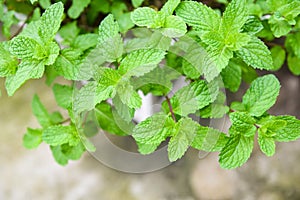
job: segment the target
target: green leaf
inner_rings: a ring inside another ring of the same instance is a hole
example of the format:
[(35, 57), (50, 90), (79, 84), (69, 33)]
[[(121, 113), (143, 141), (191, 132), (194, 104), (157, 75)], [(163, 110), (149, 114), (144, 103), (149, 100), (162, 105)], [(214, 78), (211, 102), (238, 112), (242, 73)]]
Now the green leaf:
[(63, 4), (61, 1), (50, 6), (44, 13), (41, 17), (40, 20), (40, 25), (38, 29), (38, 33), (39, 35), (43, 40), (46, 44), (49, 40), (50, 42), (56, 34), (60, 27), (64, 11)]
[(62, 149), (60, 145), (58, 146), (50, 146), (52, 153), (53, 156), (56, 162), (61, 165), (64, 166), (67, 164), (68, 164), (68, 159), (66, 155), (62, 152)]
[(80, 15), (89, 4), (90, 4), (91, 0), (72, 0), (72, 4), (68, 11), (68, 16), (69, 14), (70, 18), (75, 19), (79, 17)]
[(240, 134), (246, 137), (250, 137), (255, 135), (256, 131), (255, 122), (256, 122), (254, 118), (252, 118), (249, 114), (242, 112), (232, 112), (234, 113), (230, 113), (229, 118), (230, 116), (230, 120), (232, 123), (231, 128), (230, 126), (229, 131), (230, 135), (233, 135)]
[(10, 38), (11, 36), (11, 28), (13, 25), (18, 23), (18, 21), (16, 17), (15, 16), (15, 11), (8, 11), (4, 13), (3, 16), (0, 16), (2, 24), (2, 31), (3, 35), (7, 38)]
[(259, 129), (258, 132), (258, 142), (261, 150), (265, 155), (269, 156), (273, 156), (275, 153), (275, 143), (273, 138), (267, 137), (264, 136), (262, 132), (261, 134), (261, 129)]
[(243, 32), (246, 32), (247, 34), (254, 35), (258, 33), (262, 30), (264, 29), (264, 28), (259, 18), (255, 16), (248, 16), (248, 18), (246, 22), (243, 27)]
[(8, 50), (9, 47), (8, 47), (7, 43), (2, 43), (4, 42), (0, 43), (0, 55), (1, 53), (0, 60), (0, 77), (4, 77), (11, 76), (16, 73), (18, 62), (17, 58), (12, 55)]
[(199, 126), (199, 124), (195, 122), (190, 118), (183, 118), (178, 122), (178, 126), (176, 131), (174, 135), (170, 140), (168, 146), (168, 156), (170, 161), (173, 162), (179, 159), (184, 155), (188, 148), (192, 143), (193, 141)]
[(293, 116), (278, 116), (274, 119), (279, 120), (284, 120), (286, 123), (286, 127), (285, 125), (282, 129), (278, 129), (276, 132), (275, 140), (281, 142), (285, 142), (294, 141), (300, 138), (300, 120), (297, 119)]
[(34, 95), (32, 102), (32, 109), (33, 113), (37, 119), (40, 125), (44, 128), (46, 128), (52, 125), (51, 119), (49, 114), (45, 107), (44, 106), (41, 102), (38, 96), (36, 95)]
[(210, 152), (221, 151), (221, 150), (225, 145), (228, 141), (228, 136), (218, 130), (214, 129), (209, 127), (199, 126), (191, 146), (196, 149), (205, 151)]
[(251, 83), (250, 87), (247, 91), (243, 97), (243, 103), (245, 106), (250, 115), (259, 117), (271, 107), (275, 104), (278, 94), (279, 96), (280, 85), (279, 81), (277, 79), (274, 75), (266, 75), (261, 77), (260, 77), (255, 80)]
[(98, 104), (95, 109), (95, 115), (98, 121), (100, 128), (112, 134), (114, 134), (122, 136), (126, 136), (127, 134), (122, 131), (114, 118), (114, 116), (112, 112), (112, 108), (109, 104), (105, 103), (100, 103), (102, 104)]
[(85, 152), (85, 148), (83, 144), (80, 142), (75, 146), (70, 146), (69, 144), (65, 144), (61, 145), (61, 150), (63, 154), (67, 157), (67, 159), (73, 160), (77, 160), (81, 158), (82, 154)]
[(300, 33), (295, 33), (293, 34), (288, 34), (285, 41), (285, 45), (289, 50), (289, 48), (291, 49), (293, 54), (297, 56), (299, 59), (300, 57), (300, 45), (298, 41), (300, 41)]
[(273, 63), (270, 51), (269, 52), (268, 48), (262, 41), (255, 37), (252, 37), (248, 44), (237, 51), (237, 53), (238, 57), (242, 58), (242, 59), (246, 64), (250, 65), (255, 68), (259, 69), (272, 70), (274, 69)]
[(157, 113), (150, 117), (140, 123), (133, 129), (133, 133), (132, 135), (137, 142), (141, 144), (158, 145), (163, 141), (169, 136), (171, 135), (173, 126), (174, 126), (174, 123), (171, 118), (167, 115), (163, 113)]
[(110, 14), (102, 21), (99, 27), (98, 46), (99, 54), (105, 57), (107, 62), (111, 62), (115, 61), (121, 57), (123, 52), (123, 42), (120, 34), (119, 33), (119, 29), (120, 29), (118, 24), (114, 19), (113, 15), (111, 14)]
[(300, 58), (295, 56), (291, 56), (289, 53), (287, 60), (288, 67), (293, 74), (298, 76), (299, 74), (300, 76), (300, 67), (299, 62), (300, 64)]
[(54, 126), (51, 126), (44, 130), (42, 136), (42, 140), (46, 143), (50, 145), (55, 146), (63, 144), (68, 143), (73, 146), (78, 144), (79, 140), (75, 134), (76, 133), (76, 129), (72, 126), (67, 126), (58, 125)]
[(55, 84), (52, 89), (53, 89), (53, 91), (55, 98), (56, 101), (59, 106), (66, 109), (70, 109), (72, 108), (73, 98), (73, 88), (71, 86)]
[(226, 32), (236, 32), (240, 30), (243, 27), (247, 20), (248, 15), (247, 10), (246, 4), (246, 0), (234, 0), (230, 3), (228, 4), (222, 18), (222, 24), (221, 26), (225, 33)]
[(142, 154), (145, 155), (149, 154), (153, 152), (157, 149), (161, 142), (157, 143), (150, 144), (142, 143), (137, 142), (138, 147), (138, 151)]
[(5, 85), (7, 91), (9, 96), (12, 96), (18, 88), (20, 88), (27, 80), (32, 79), (37, 79), (42, 77), (44, 72), (45, 68), (43, 63), (38, 61), (24, 61), (26, 60), (22, 61), (17, 70), (16, 74), (12, 76), (7, 77)]
[(119, 35), (119, 27), (118, 23), (114, 20), (114, 18), (112, 14), (109, 14), (105, 19), (104, 18), (99, 26), (99, 34), (98, 41), (100, 44), (104, 43), (111, 38), (113, 38), (118, 35)]
[(271, 51), (271, 55), (273, 60), (274, 66), (274, 70), (277, 70), (281, 68), (285, 61), (286, 54), (284, 49), (280, 46), (276, 46), (272, 47), (270, 51)]
[(246, 162), (249, 158), (252, 152), (253, 148), (253, 144), (254, 136), (250, 137), (246, 137), (242, 135), (238, 134), (238, 135), (231, 136), (219, 155), (219, 162), (221, 167), (227, 169), (232, 169), (238, 167), (239, 167)]
[(85, 51), (91, 48), (96, 46), (98, 42), (98, 34), (88, 33), (86, 34), (79, 35), (78, 38), (77, 36), (71, 45), (71, 47), (78, 50)]
[(72, 43), (80, 32), (80, 30), (77, 26), (77, 22), (75, 21), (70, 23), (69, 23), (63, 26), (59, 31), (59, 35), (64, 39), (63, 43), (65, 44), (65, 43), (69, 45)]
[(116, 111), (112, 113), (115, 113), (115, 116), (119, 117), (122, 121), (125, 121), (128, 125), (131, 122), (134, 116), (135, 110), (131, 108), (127, 105), (122, 102), (118, 94), (116, 94), (113, 99), (113, 103), (115, 107)]
[(152, 70), (161, 62), (165, 55), (165, 51), (158, 49), (141, 49), (132, 52), (125, 57), (121, 62), (120, 66), (119, 67), (119, 71), (122, 75), (126, 74), (127, 77), (132, 76), (140, 76), (151, 71)]
[(177, 6), (180, 4), (180, 0), (168, 0), (164, 5), (161, 10), (161, 12), (164, 12), (168, 17), (168, 15), (172, 15)]
[(34, 129), (28, 128), (26, 133), (23, 138), (23, 146), (28, 149), (33, 149), (38, 147), (42, 141), (42, 130), (38, 129)]
[(196, 2), (192, 1), (185, 1), (180, 3), (176, 10), (176, 15), (180, 17), (189, 25), (194, 27), (202, 34), (203, 34), (210, 31), (217, 31), (219, 28), (221, 21), (220, 16), (212, 9), (201, 3)]
[(22, 36), (18, 36), (13, 39), (10, 44), (10, 52), (14, 55), (20, 59), (39, 59), (39, 60), (43, 58), (44, 49), (43, 48), (38, 42), (33, 39), (26, 37)]
[(136, 8), (140, 7), (144, 1), (145, 0), (131, 0), (133, 6)]
[(237, 92), (240, 86), (242, 79), (242, 70), (239, 64), (235, 59), (231, 59), (228, 64), (228, 66), (224, 69), (222, 70), (221, 74), (222, 80), (224, 83), (225, 88), (227, 88), (232, 92)]
[(51, 4), (50, 0), (39, 0), (39, 3), (43, 9), (47, 9)]
[(63, 49), (53, 65), (56, 72), (63, 77), (68, 80), (76, 80), (78, 79), (78, 75), (80, 71), (80, 65), (81, 61), (80, 57), (82, 52), (80, 50), (69, 48), (65, 49)]
[(223, 104), (227, 103), (226, 102), (226, 96), (224, 93), (220, 92), (217, 97), (217, 98), (214, 102), (200, 110), (200, 116), (203, 118), (222, 118), (225, 114), (229, 112), (229, 107)]
[(141, 7), (143, 8), (138, 8), (131, 13), (131, 19), (133, 23), (139, 26), (145, 26), (148, 28), (159, 28), (163, 26), (165, 22), (165, 13), (161, 12), (158, 12), (151, 8), (147, 7)]
[(279, 38), (280, 37), (288, 34), (292, 29), (291, 25), (284, 19), (280, 18), (282, 17), (279, 18), (273, 15), (269, 20), (270, 28), (273, 33), (275, 37)]
[(123, 79), (117, 84), (116, 89), (116, 90), (122, 102), (123, 103), (127, 105), (128, 107), (136, 109), (140, 108), (142, 104), (142, 100), (138, 93), (135, 91), (129, 80), (125, 79)]
[(225, 46), (213, 47), (215, 46), (209, 46), (208, 48), (207, 46), (208, 55), (205, 61), (204, 62), (204, 68), (203, 70), (205, 78), (210, 82), (211, 81), (220, 74), (223, 69), (228, 65), (229, 61), (233, 56), (233, 52)]
[(162, 30), (162, 34), (166, 36), (171, 38), (185, 36), (183, 35), (187, 32), (187, 28), (185, 23), (180, 17), (171, 15), (167, 17), (165, 22), (164, 27)]
[(211, 103), (215, 100), (212, 95), (212, 94), (208, 85), (205, 81), (201, 80), (200, 81), (196, 81), (187, 86), (184, 87), (175, 93), (171, 100), (171, 105), (172, 103), (174, 113), (184, 116), (186, 116), (189, 114), (194, 113), (199, 109), (203, 108)]

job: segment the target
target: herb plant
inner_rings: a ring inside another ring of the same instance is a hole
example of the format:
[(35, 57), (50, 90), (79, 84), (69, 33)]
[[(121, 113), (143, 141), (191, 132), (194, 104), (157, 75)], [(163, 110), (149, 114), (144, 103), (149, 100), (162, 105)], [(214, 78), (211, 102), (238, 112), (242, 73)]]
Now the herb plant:
[[(92, 0), (52, 1), (48, 0), (8, 1), (1, 0), (0, 19), (2, 23), (2, 33), (8, 40), (0, 42), (0, 76), (5, 78), (5, 85), (8, 95), (12, 96), (27, 80), (46, 77), (46, 84), (52, 87), (57, 104), (69, 114), (66, 118), (59, 112), (49, 113), (36, 94), (33, 98), (32, 109), (42, 128), (29, 128), (23, 138), (24, 146), (30, 149), (38, 147), (41, 142), (49, 144), (55, 159), (59, 164), (64, 165), (70, 160), (78, 160), (86, 150), (92, 151), (96, 148), (86, 139), (97, 133), (94, 129), (90, 130), (85, 125), (91, 116), (89, 111), (93, 111), (99, 128), (111, 134), (133, 137), (141, 154), (149, 154), (155, 151), (161, 143), (169, 139), (168, 146), (168, 157), (172, 162), (181, 158), (189, 147), (208, 152), (220, 152), (219, 159), (220, 166), (227, 169), (235, 168), (244, 164), (250, 157), (256, 137), (261, 150), (267, 156), (275, 155), (275, 143), (294, 141), (300, 137), (300, 121), (293, 116), (273, 116), (267, 112), (275, 103), (280, 91), (280, 81), (271, 73), (286, 65), (294, 75), (300, 75), (300, 0), (257, 0), (207, 1), (207, 5), (199, 1), (169, 0), (162, 5), (152, 5), (151, 1), (135, 0), (130, 1)], [(139, 123), (135, 123), (134, 118), (135, 112), (143, 105), (141, 93), (161, 97), (162, 101), (160, 110)], [(196, 117), (212, 119), (229, 116), (231, 123), (228, 133), (200, 124)], [(249, 84), (249, 88), (245, 91), (241, 102), (237, 101), (226, 103), (225, 91), (238, 92), (243, 81)], [(174, 82), (183, 78), (186, 82), (180, 89), (174, 90)], [(56, 82), (58, 76), (70, 81), (68, 85), (61, 85)], [(11, 27), (19, 23), (19, 30), (12, 34)], [(264, 71), (263, 76), (258, 76), (257, 71)], [(20, 18), (20, 12), (26, 16), (25, 20)]]

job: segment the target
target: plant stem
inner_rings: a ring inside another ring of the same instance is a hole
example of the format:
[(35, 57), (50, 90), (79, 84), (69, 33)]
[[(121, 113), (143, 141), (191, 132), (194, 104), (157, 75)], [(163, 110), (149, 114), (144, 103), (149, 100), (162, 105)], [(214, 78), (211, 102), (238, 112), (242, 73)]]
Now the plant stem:
[(171, 114), (174, 121), (176, 122), (176, 118), (171, 104), (170, 100), (168, 96), (165, 97), (169, 108)]

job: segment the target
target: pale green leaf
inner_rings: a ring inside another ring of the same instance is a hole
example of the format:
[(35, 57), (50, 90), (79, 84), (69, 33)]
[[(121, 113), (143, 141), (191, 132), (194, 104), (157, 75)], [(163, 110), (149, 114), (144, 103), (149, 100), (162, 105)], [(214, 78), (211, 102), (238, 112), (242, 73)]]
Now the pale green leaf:
[(125, 57), (121, 62), (119, 69), (120, 73), (127, 76), (140, 76), (151, 71), (153, 69), (159, 64), (166, 54), (164, 50), (156, 49), (141, 49), (132, 52)]
[(4, 42), (0, 43), (0, 77), (4, 77), (11, 76), (16, 73), (18, 62), (17, 58), (10, 53), (8, 49), (9, 49), (9, 45), (6, 43), (2, 43)]
[(271, 55), (273, 60), (274, 68), (274, 70), (277, 70), (281, 68), (285, 61), (286, 54), (284, 49), (280, 46), (276, 46), (272, 47), (270, 51), (271, 51)]
[(208, 152), (221, 151), (221, 150), (225, 145), (228, 141), (229, 138), (223, 133), (218, 130), (214, 129), (209, 127), (199, 126), (191, 146), (196, 149), (206, 151)]
[(70, 48), (66, 48), (68, 49), (63, 49), (53, 65), (55, 70), (58, 74), (62, 76), (66, 79), (71, 80), (77, 80), (78, 74), (80, 70), (80, 64), (81, 60), (80, 57), (82, 52), (78, 50)]
[(292, 29), (291, 25), (283, 18), (279, 18), (279, 20), (276, 16), (272, 16), (269, 20), (270, 28), (273, 33), (274, 36), (278, 38), (284, 35), (287, 35)]
[(278, 116), (274, 119), (279, 120), (284, 120), (286, 123), (286, 127), (285, 125), (282, 129), (278, 129), (276, 132), (275, 140), (281, 142), (295, 141), (296, 140), (300, 138), (300, 120), (297, 119), (293, 116)]
[(213, 97), (212, 93), (210, 91), (208, 84), (204, 81), (200, 80), (202, 81), (196, 81), (187, 86), (186, 86), (182, 88), (178, 91), (175, 94), (172, 98), (171, 101), (173, 107), (173, 111), (177, 114), (184, 116), (186, 116), (189, 114), (194, 113), (199, 109), (203, 108), (211, 103), (215, 100)]
[(109, 104), (105, 103), (100, 103), (102, 104), (98, 104), (95, 109), (95, 115), (99, 124), (100, 128), (112, 134), (123, 136), (128, 135), (122, 131), (119, 126), (116, 122), (114, 118), (114, 116), (112, 112), (112, 108)]
[(300, 37), (300, 33), (296, 32), (298, 33), (290, 34), (288, 34), (285, 41), (285, 46), (291, 48), (292, 51), (294, 55), (296, 55), (299, 59), (300, 57), (300, 43), (299, 45)]
[(194, 27), (203, 34), (204, 33), (211, 31), (217, 31), (219, 28), (221, 21), (220, 16), (212, 9), (201, 3), (196, 2), (192, 1), (185, 1), (180, 3), (176, 10), (176, 15), (180, 17), (189, 25)]
[(16, 74), (12, 76), (7, 77), (5, 85), (7, 91), (9, 96), (12, 96), (18, 88), (20, 88), (27, 80), (32, 79), (37, 79), (42, 77), (45, 69), (44, 65), (42, 62), (36, 61), (30, 60), (32, 61), (24, 61), (26, 60), (22, 61), (17, 70)]
[(248, 44), (237, 51), (237, 55), (241, 58), (242, 58), (245, 63), (255, 68), (260, 69), (270, 70), (274, 69), (271, 53), (268, 49), (268, 48), (262, 41), (255, 37), (252, 37)]
[(44, 50), (42, 46), (36, 41), (33, 39), (27, 37), (21, 36), (17, 36), (19, 37), (15, 37), (10, 43), (10, 49), (9, 49), (11, 53), (20, 59), (42, 59), (43, 57)]
[(63, 4), (61, 1), (50, 6), (43, 14), (40, 19), (40, 25), (38, 28), (38, 33), (39, 35), (43, 40), (46, 44), (49, 41), (51, 41), (58, 31), (59, 30), (63, 15), (64, 11)]
[(187, 31), (187, 28), (185, 23), (180, 17), (171, 15), (167, 17), (165, 22), (164, 27), (162, 30), (162, 34), (168, 37), (172, 37), (170, 38), (176, 37), (180, 37), (184, 35)]
[(70, 146), (69, 144), (65, 144), (61, 145), (61, 150), (64, 155), (70, 160), (76, 160), (80, 159), (82, 155), (85, 151), (85, 149), (84, 145), (80, 142), (75, 146)]
[(231, 59), (228, 64), (228, 66), (224, 69), (222, 70), (221, 74), (222, 80), (224, 84), (225, 88), (226, 88), (233, 92), (237, 92), (240, 86), (242, 79), (242, 70), (239, 64), (235, 59)]
[(295, 56), (291, 56), (289, 53), (287, 60), (288, 67), (293, 74), (298, 76), (299, 74), (300, 76), (300, 58)]
[(137, 8), (142, 5), (142, 2), (143, 4), (144, 0), (131, 0), (132, 4), (135, 8)]
[(96, 46), (98, 42), (98, 35), (96, 34), (90, 33), (86, 33), (88, 34), (83, 34), (76, 37), (72, 43), (71, 46), (72, 48), (77, 49), (83, 51), (84, 51)]
[(119, 27), (118, 23), (114, 20), (114, 18), (112, 14), (109, 14), (106, 18), (102, 20), (101, 24), (99, 26), (99, 30), (98, 34), (99, 34), (98, 40), (99, 44), (101, 44), (106, 43), (107, 40), (110, 40), (110, 38), (113, 38), (119, 35)]
[(145, 26), (149, 28), (159, 28), (163, 26), (165, 22), (165, 13), (161, 12), (158, 12), (151, 8), (147, 7), (141, 7), (143, 8), (138, 8), (131, 13), (131, 19), (133, 23), (139, 26)]
[(26, 133), (23, 137), (23, 146), (28, 149), (33, 149), (38, 147), (42, 141), (42, 130), (38, 129), (34, 129), (28, 128)]
[(73, 89), (72, 87), (67, 85), (63, 85), (55, 84), (52, 89), (53, 89), (53, 94), (54, 92), (55, 99), (58, 105), (63, 108), (68, 109), (72, 108), (73, 96)]
[(171, 126), (174, 122), (172, 124), (172, 119), (167, 115), (163, 113), (157, 113), (138, 124), (133, 130), (133, 134), (132, 135), (137, 142), (143, 144), (150, 144), (155, 145), (159, 144), (166, 139), (166, 137), (170, 136), (170, 132), (172, 131), (172, 126)]
[(34, 95), (32, 102), (32, 110), (34, 115), (37, 119), (40, 125), (44, 128), (46, 128), (52, 125), (51, 117), (50, 116), (48, 112), (44, 106), (41, 102), (38, 96), (36, 95)]
[(264, 28), (259, 18), (255, 16), (249, 16), (246, 22), (243, 27), (243, 31), (247, 33), (247, 34), (254, 35), (258, 33)]
[(68, 164), (68, 160), (67, 156), (63, 153), (60, 145), (58, 146), (50, 146), (52, 153), (53, 156), (56, 162), (61, 165), (64, 166), (67, 164)]
[(265, 155), (269, 156), (273, 156), (275, 152), (275, 143), (273, 138), (268, 137), (264, 137), (263, 134), (262, 135), (260, 128), (258, 131), (258, 142), (261, 150)]
[(251, 83), (250, 87), (247, 91), (243, 97), (243, 103), (245, 106), (247, 111), (253, 116), (258, 116), (256, 117), (263, 115), (270, 107), (274, 105), (276, 101), (279, 94), (280, 86), (280, 84), (277, 78), (273, 75), (267, 75), (260, 77), (255, 80)]
[(44, 130), (42, 136), (42, 140), (46, 143), (54, 146), (64, 144), (73, 141), (76, 136), (75, 134), (76, 132), (75, 128), (71, 126), (67, 126), (57, 125), (55, 126), (51, 126)]
[(163, 12), (167, 15), (172, 15), (177, 6), (179, 5), (180, 1), (181, 0), (168, 0), (164, 5), (161, 10), (161, 12)]
[(219, 162), (221, 167), (227, 169), (231, 169), (236, 168), (240, 166), (246, 162), (249, 158), (252, 152), (253, 148), (253, 144), (254, 136), (250, 137), (246, 137), (242, 135), (238, 134), (239, 135), (231, 136), (219, 155)]
[(67, 44), (70, 45), (75, 39), (80, 32), (80, 30), (77, 26), (77, 22), (75, 21), (70, 23), (69, 23), (61, 27), (59, 31), (59, 35), (64, 39), (63, 44)]
[(247, 11), (246, 0), (232, 0), (227, 6), (222, 18), (222, 22), (221, 29), (223, 29), (224, 32), (228, 33), (233, 32), (237, 32), (243, 27), (247, 20), (248, 15)]
[(181, 158), (185, 153), (193, 141), (199, 126), (199, 124), (195, 122), (190, 118), (183, 118), (178, 122), (178, 126), (174, 136), (170, 139), (168, 146), (168, 156), (170, 161), (173, 162)]
[(91, 0), (72, 0), (72, 4), (68, 11), (68, 16), (69, 14), (70, 18), (75, 19), (79, 17), (80, 15), (89, 4), (90, 4)]
[(138, 93), (135, 91), (129, 80), (125, 79), (121, 79), (123, 80), (119, 81), (116, 87), (116, 90), (122, 102), (131, 108), (138, 109), (136, 108), (140, 108), (142, 104), (142, 100)]
[(253, 118), (248, 114), (244, 112), (234, 112), (229, 114), (230, 120), (232, 123), (231, 128), (230, 126), (229, 131), (230, 135), (233, 135), (240, 134), (246, 137), (250, 137), (255, 135), (256, 131), (255, 123), (255, 119)]

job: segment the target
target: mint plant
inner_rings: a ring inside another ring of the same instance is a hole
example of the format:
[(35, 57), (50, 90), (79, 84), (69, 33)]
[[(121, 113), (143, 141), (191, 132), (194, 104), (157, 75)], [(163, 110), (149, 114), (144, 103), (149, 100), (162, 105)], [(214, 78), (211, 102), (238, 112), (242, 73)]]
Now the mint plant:
[[(300, 1), (285, 0), (281, 1), (255, 1), (249, 0), (215, 1), (216, 8), (198, 1), (169, 0), (161, 6), (151, 5), (148, 1), (138, 0), (127, 1), (93, 0), (52, 1), (48, 0), (6, 1), (1, 0), (0, 19), (2, 23), (2, 33), (8, 40), (0, 42), (0, 76), (5, 78), (5, 87), (10, 97), (28, 80), (46, 77), (46, 84), (52, 88), (58, 106), (67, 113), (68, 117), (59, 112), (49, 113), (36, 94), (33, 98), (32, 105), (33, 113), (41, 126), (40, 128), (28, 128), (23, 140), (24, 146), (29, 149), (36, 148), (43, 142), (49, 145), (56, 161), (63, 166), (70, 160), (78, 160), (86, 150), (95, 151), (95, 147), (89, 140), (101, 130), (122, 137), (133, 137), (141, 154), (151, 154), (159, 148), (163, 142), (168, 141), (168, 158), (172, 162), (182, 158), (189, 147), (208, 152), (219, 152), (219, 161), (221, 168), (230, 169), (243, 165), (251, 155), (256, 136), (261, 150), (266, 156), (274, 156), (277, 142), (296, 141), (300, 136), (300, 121), (293, 116), (275, 116), (268, 113), (269, 109), (275, 104), (280, 91), (280, 83), (273, 72), (287, 66), (294, 75), (300, 75), (300, 47), (298, 42), (300, 17)], [(136, 112), (143, 106), (143, 95), (151, 95), (160, 99), (160, 110), (139, 123), (135, 117)], [(222, 131), (201, 123), (202, 119), (223, 118), (228, 115), (231, 123), (228, 131)], [(226, 102), (226, 90), (233, 92), (242, 90), (240, 86), (242, 82), (249, 84), (249, 88), (245, 91), (241, 101)], [(64, 78), (70, 84), (62, 85), (57, 83), (58, 76)], [(174, 84), (180, 80), (185, 80), (180, 89), (175, 89)], [(19, 30), (13, 34), (10, 27), (19, 24)], [(26, 14), (25, 20), (18, 17), (20, 13)], [(263, 71), (267, 75), (259, 76), (257, 71)]]

